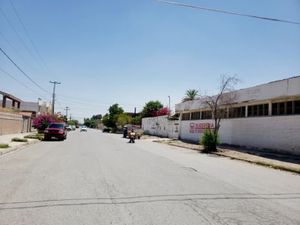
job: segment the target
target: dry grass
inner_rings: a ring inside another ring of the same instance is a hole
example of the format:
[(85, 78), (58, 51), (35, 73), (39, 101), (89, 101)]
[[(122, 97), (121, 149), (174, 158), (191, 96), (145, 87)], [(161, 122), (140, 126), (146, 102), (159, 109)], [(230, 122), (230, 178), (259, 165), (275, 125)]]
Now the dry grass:
[(28, 140), (24, 138), (19, 138), (15, 137), (14, 139), (13, 137), (11, 141), (14, 142), (28, 142)]
[(0, 143), (0, 148), (9, 148), (9, 145), (8, 144), (4, 144)]

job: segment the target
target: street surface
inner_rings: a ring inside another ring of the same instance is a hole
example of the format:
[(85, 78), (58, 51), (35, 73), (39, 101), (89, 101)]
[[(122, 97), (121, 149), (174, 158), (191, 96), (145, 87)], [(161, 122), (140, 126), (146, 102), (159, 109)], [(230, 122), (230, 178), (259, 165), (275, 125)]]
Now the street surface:
[(193, 151), (151, 142), (150, 140), (137, 140), (135, 144), (130, 144), (119, 135), (103, 133), (95, 130), (69, 132), (67, 141), (42, 142), (22, 150), (9, 153), (0, 157), (0, 225), (97, 225), (101, 224), (168, 225), (233, 224), (277, 224), (300, 224), (300, 176), (290, 173), (247, 163), (198, 153)]

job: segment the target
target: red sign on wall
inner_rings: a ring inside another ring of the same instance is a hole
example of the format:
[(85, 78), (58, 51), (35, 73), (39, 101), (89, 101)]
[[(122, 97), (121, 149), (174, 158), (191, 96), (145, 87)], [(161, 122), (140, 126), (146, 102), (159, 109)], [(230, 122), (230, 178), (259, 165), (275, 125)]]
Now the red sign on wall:
[(210, 129), (214, 128), (214, 124), (212, 123), (190, 123), (190, 133), (203, 133), (205, 129)]

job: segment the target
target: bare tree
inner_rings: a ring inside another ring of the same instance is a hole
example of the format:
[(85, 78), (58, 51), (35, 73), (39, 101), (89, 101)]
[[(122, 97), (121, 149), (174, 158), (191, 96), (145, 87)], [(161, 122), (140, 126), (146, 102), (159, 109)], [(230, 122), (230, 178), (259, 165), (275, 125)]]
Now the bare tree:
[(226, 117), (227, 113), (227, 108), (230, 107), (236, 102), (237, 96), (236, 92), (234, 90), (235, 85), (239, 82), (239, 78), (238, 80), (235, 76), (227, 76), (223, 75), (222, 74), (220, 83), (219, 92), (217, 95), (213, 96), (207, 96), (205, 102), (210, 109), (211, 109), (212, 117), (214, 120), (214, 127), (211, 129), (209, 131), (212, 136), (213, 140), (212, 142), (212, 146), (205, 146), (209, 149), (206, 150), (212, 151), (216, 150), (216, 148), (218, 141), (218, 137), (220, 126), (221, 119)]

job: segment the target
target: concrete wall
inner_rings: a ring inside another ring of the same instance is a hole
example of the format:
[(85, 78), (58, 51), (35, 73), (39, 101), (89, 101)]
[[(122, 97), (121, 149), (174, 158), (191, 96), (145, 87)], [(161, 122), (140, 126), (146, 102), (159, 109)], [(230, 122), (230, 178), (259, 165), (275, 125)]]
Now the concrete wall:
[(0, 135), (11, 134), (17, 133), (28, 132), (31, 130), (31, 118), (26, 116), (24, 116), (17, 114), (12, 113), (0, 112)]
[(160, 116), (158, 117), (143, 118), (142, 121), (142, 130), (143, 128), (145, 134), (148, 134), (156, 136), (172, 138), (173, 139), (177, 139), (179, 134), (179, 121), (177, 120), (170, 120), (169, 121), (168, 116)]
[[(221, 143), (251, 147), (271, 149), (281, 151), (299, 154), (300, 156), (300, 115), (294, 115), (292, 116), (283, 116), (261, 117), (242, 118), (232, 119), (225, 119), (221, 121), (220, 138)], [(213, 120), (199, 120), (195, 121), (191, 120), (189, 121), (181, 121), (180, 126), (180, 138), (184, 140), (190, 140), (188, 141), (198, 142), (204, 131), (204, 127), (213, 126)]]

